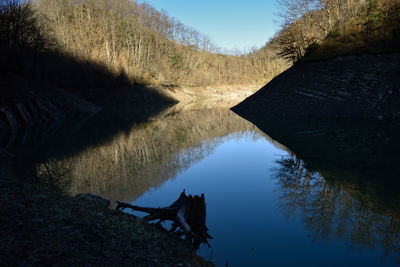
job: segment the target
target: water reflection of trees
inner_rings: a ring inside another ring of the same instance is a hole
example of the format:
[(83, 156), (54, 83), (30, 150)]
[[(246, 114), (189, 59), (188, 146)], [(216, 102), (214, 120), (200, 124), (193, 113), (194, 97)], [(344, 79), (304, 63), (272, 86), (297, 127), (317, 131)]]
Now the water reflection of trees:
[(277, 192), (278, 196), (278, 205), (288, 218), (301, 218), (306, 228), (312, 235), (314, 240), (335, 238), (344, 239), (350, 243), (352, 249), (365, 250), (379, 249), (381, 256), (384, 260), (394, 260), (400, 264), (400, 219), (396, 211), (380, 210), (374, 201), (361, 201), (352, 195), (358, 196), (356, 185), (342, 183), (337, 180), (331, 181), (325, 179), (317, 172), (309, 168), (306, 163), (293, 156), (288, 156), (278, 161), (280, 167), (276, 169), (276, 177), (279, 188)]
[(232, 133), (238, 138), (247, 134), (249, 130), (255, 130), (254, 126), (228, 110), (187, 110), (185, 111), (172, 111), (149, 122), (133, 126), (130, 132), (117, 134), (111, 140), (96, 146), (87, 148), (63, 159), (50, 160), (45, 164), (40, 165), (39, 172), (46, 173), (48, 169), (59, 176), (65, 177), (69, 184), (69, 190), (71, 194), (86, 192), (96, 193), (108, 198), (128, 201), (132, 201), (151, 188), (156, 188), (169, 179), (174, 178), (179, 173), (200, 160), (213, 151), (216, 146), (223, 141), (222, 137)]

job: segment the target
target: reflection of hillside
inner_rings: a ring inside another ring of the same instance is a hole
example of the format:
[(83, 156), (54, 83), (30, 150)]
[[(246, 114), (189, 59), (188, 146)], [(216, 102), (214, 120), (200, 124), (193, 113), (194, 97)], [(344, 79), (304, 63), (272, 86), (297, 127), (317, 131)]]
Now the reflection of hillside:
[(278, 172), (279, 191), (280, 195), (279, 204), (289, 215), (300, 216), (308, 229), (313, 233), (315, 239), (326, 238), (334, 236), (348, 240), (356, 248), (370, 249), (376, 247), (382, 249), (385, 257), (392, 252), (398, 257), (400, 256), (400, 213), (398, 208), (400, 205), (399, 158), (400, 143), (398, 137), (400, 133), (400, 125), (395, 122), (380, 122), (333, 120), (294, 119), (286, 118), (265, 118), (253, 117), (249, 119), (269, 136), (288, 148), (297, 157), (291, 157), (280, 161), (281, 167)]
[(359, 194), (355, 184), (342, 181), (332, 181), (324, 179), (320, 174), (309, 170), (304, 162), (293, 156), (282, 159), (276, 173), (279, 187), (278, 194), (279, 194), (278, 205), (288, 216), (299, 216), (307, 228), (312, 234), (314, 240), (319, 239), (337, 238), (344, 239), (350, 243), (353, 249), (379, 249), (382, 253), (381, 258), (388, 259), (394, 255), (400, 264), (400, 217), (399, 211), (396, 209), (389, 213), (385, 209), (381, 210), (382, 206), (376, 206), (372, 198), (368, 202), (364, 199), (358, 200), (352, 196)]
[(396, 123), (372, 123), (368, 122), (298, 119), (290, 119), (252, 118), (253, 122), (263, 131), (272, 138), (289, 148), (299, 158), (305, 161), (308, 166), (322, 174), (327, 179), (333, 182), (352, 184), (357, 189), (351, 195), (359, 199), (368, 199), (374, 201), (374, 205), (384, 207), (388, 210), (396, 210), (400, 202), (399, 182), (398, 178), (400, 173), (399, 157), (400, 143), (398, 137), (400, 133), (400, 125)]
[[(92, 192), (113, 199), (132, 201), (151, 188), (158, 186), (210, 153), (221, 140), (217, 138), (231, 134), (244, 135), (246, 131), (256, 129), (253, 125), (228, 110), (183, 110), (178, 107), (171, 109), (162, 116), (151, 121), (134, 126), (129, 132), (116, 135), (112, 140), (94, 147), (89, 147), (80, 152), (61, 160), (48, 161), (47, 166), (51, 171), (56, 170), (69, 179), (71, 193)], [(48, 172), (43, 164), (39, 170)]]

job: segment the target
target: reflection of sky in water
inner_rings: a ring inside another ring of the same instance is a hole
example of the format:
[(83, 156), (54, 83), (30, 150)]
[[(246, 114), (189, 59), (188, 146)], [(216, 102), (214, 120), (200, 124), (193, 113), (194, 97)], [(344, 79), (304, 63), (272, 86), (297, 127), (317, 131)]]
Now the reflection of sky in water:
[(166, 206), (175, 201), (184, 188), (188, 194), (205, 194), (207, 206), (207, 225), (210, 229), (209, 233), (215, 238), (211, 242), (211, 250), (203, 245), (198, 253), (206, 259), (211, 259), (216, 265), (223, 265), (228, 261), (230, 266), (249, 266), (260, 265), (280, 266), (284, 265), (297, 266), (336, 266), (340, 265), (351, 266), (375, 266), (384, 264), (379, 258), (380, 252), (364, 250), (356, 251), (350, 249), (351, 244), (347, 243), (339, 238), (331, 238), (327, 241), (316, 240), (312, 242), (312, 233), (304, 229), (304, 225), (298, 218), (286, 220), (284, 215), (277, 208), (277, 192), (279, 188), (273, 176), (273, 167), (279, 167), (276, 161), (283, 156), (287, 156), (288, 152), (278, 148), (264, 138), (260, 138), (259, 134), (248, 132), (246, 136), (239, 137), (232, 135), (223, 138), (222, 142), (210, 154), (158, 188), (147, 192), (136, 200), (135, 204), (145, 206)]

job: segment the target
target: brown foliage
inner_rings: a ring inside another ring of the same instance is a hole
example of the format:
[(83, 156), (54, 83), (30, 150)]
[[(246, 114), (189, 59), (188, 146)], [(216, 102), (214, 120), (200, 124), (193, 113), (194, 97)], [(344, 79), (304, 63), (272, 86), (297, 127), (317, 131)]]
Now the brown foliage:
[(134, 80), (143, 79), (152, 83), (187, 85), (245, 84), (264, 83), (275, 75), (275, 71), (270, 71), (268, 67), (271, 58), (261, 59), (254, 53), (233, 56), (224, 54), (205, 36), (193, 29), (184, 25), (175, 19), (145, 3), (139, 4), (135, 1), (121, 0), (98, 1), (46, 0), (39, 0), (36, 5), (36, 9), (47, 18), (60, 50), (71, 54), (83, 60), (95, 61), (107, 65), (110, 70), (117, 73), (122, 71)]

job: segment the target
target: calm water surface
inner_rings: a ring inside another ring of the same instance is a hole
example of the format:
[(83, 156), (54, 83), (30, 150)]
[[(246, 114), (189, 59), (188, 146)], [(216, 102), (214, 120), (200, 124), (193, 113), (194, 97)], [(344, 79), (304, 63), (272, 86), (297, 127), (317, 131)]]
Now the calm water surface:
[(108, 140), (61, 158), (49, 160), (47, 165), (62, 172), (64, 177), (71, 177), (67, 187), (71, 194), (92, 192), (113, 200), (127, 201), (142, 206), (167, 206), (177, 199), (184, 188), (188, 194), (205, 194), (207, 206), (207, 225), (213, 238), (210, 242), (211, 248), (201, 245), (198, 254), (220, 266), (275, 266), (394, 266), (400, 255), (400, 223), (396, 206), (392, 200), (385, 202), (349, 177), (353, 177), (355, 173), (347, 171), (319, 171), (297, 157), (290, 149), (278, 143), (247, 121), (227, 110), (172, 110), (149, 122), (133, 126), (131, 130), (117, 134)]
[[(352, 216), (363, 216), (351, 209), (340, 222), (349, 225), (337, 225), (337, 216), (341, 216), (341, 207), (327, 207), (323, 205), (339, 205), (328, 200), (319, 202), (323, 185), (310, 189), (310, 195), (310, 207), (296, 207), (302, 199), (299, 192), (294, 188), (289, 188), (279, 180), (279, 171), (286, 171), (280, 162), (284, 160), (295, 160), (287, 151), (278, 147), (256, 131), (249, 131), (240, 136), (233, 134), (221, 138), (221, 142), (210, 154), (158, 188), (152, 188), (133, 202), (138, 205), (149, 206), (164, 206), (174, 201), (183, 189), (192, 194), (205, 193), (207, 204), (207, 224), (214, 239), (210, 243), (212, 247), (202, 246), (198, 254), (220, 266), (229, 261), (230, 266), (260, 265), (267, 266), (289, 265), (337, 266), (343, 264), (350, 266), (360, 265), (369, 266), (385, 265), (382, 257), (384, 252), (378, 247), (374, 250), (375, 243), (363, 245), (363, 240), (351, 240), (353, 234), (363, 230), (365, 235), (376, 235), (369, 228), (378, 225), (360, 225), (365, 229), (356, 229), (359, 225), (355, 225)], [(338, 214), (328, 214), (333, 217), (325, 221), (326, 225), (313, 225), (309, 220), (314, 220), (318, 224), (325, 219), (313, 217), (325, 216), (331, 208)], [(355, 209), (361, 208), (360, 204), (353, 200), (343, 192), (334, 192), (339, 197), (352, 201)], [(312, 183), (326, 183), (320, 175), (315, 172)], [(310, 186), (297, 176), (298, 183), (290, 186)], [(302, 208), (315, 209), (310, 214), (302, 215)], [(323, 227), (324, 233), (320, 233), (318, 227)], [(342, 226), (343, 236), (339, 232)]]

